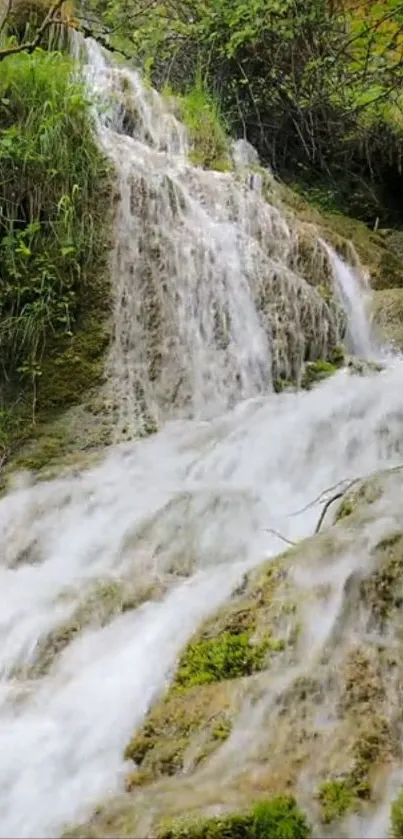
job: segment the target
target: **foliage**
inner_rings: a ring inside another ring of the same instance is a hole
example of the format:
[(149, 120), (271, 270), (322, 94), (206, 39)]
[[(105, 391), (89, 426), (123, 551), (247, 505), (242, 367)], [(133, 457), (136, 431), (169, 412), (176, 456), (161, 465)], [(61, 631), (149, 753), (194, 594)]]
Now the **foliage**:
[(314, 384), (323, 380), (329, 377), (335, 373), (337, 368), (336, 364), (322, 359), (320, 359), (314, 362), (310, 362), (305, 365), (304, 371), (301, 383), (301, 387), (305, 389), (310, 389)]
[(344, 780), (325, 781), (319, 788), (318, 796), (321, 806), (322, 818), (325, 823), (329, 823), (340, 818), (350, 809), (354, 802), (355, 795), (351, 785), (348, 781)]
[(22, 54), (10, 57), (3, 63), (0, 84), (0, 297), (0, 339), (2, 390), (17, 388), (27, 381), (32, 384), (35, 396), (50, 347), (56, 352), (61, 339), (71, 339), (82, 315), (84, 298), (91, 293), (91, 285), (103, 266), (107, 241), (105, 234), (109, 192), (109, 174), (105, 161), (96, 147), (86, 94), (70, 59), (58, 53), (36, 50), (33, 55)]
[(227, 171), (230, 167), (228, 151), (229, 143), (223, 118), (218, 103), (205, 87), (202, 78), (198, 75), (194, 84), (178, 101), (181, 119), (188, 128), (192, 148), (190, 158), (194, 164), (221, 171)]
[(153, 82), (160, 86), (168, 83), (182, 93), (200, 72), (209, 89), (219, 101), (231, 131), (241, 133), (257, 146), (263, 160), (285, 177), (298, 178), (303, 184), (325, 196), (328, 208), (337, 206), (373, 223), (378, 215), (387, 220), (403, 217), (400, 201), (400, 164), (403, 130), (401, 82), (403, 75), (403, 3), (399, 0), (361, 4), (323, 0), (222, 0), (182, 0), (178, 3), (171, 0), (132, 0), (124, 6), (116, 0), (104, 0), (102, 7), (103, 22), (114, 44), (141, 60)]
[(403, 790), (401, 790), (397, 797), (393, 802), (391, 806), (390, 819), (390, 829), (389, 833), (390, 839), (403, 839)]
[(223, 632), (218, 637), (198, 640), (190, 644), (186, 649), (180, 660), (175, 680), (178, 687), (186, 687), (245, 676), (262, 669), (268, 648), (277, 642), (263, 642), (252, 646), (249, 633), (233, 634), (229, 632)]
[(307, 839), (312, 834), (304, 814), (298, 807), (294, 798), (290, 796), (282, 796), (257, 803), (248, 814), (229, 814), (213, 818), (201, 818), (197, 820), (183, 820), (161, 829), (158, 835), (158, 839), (267, 839)]

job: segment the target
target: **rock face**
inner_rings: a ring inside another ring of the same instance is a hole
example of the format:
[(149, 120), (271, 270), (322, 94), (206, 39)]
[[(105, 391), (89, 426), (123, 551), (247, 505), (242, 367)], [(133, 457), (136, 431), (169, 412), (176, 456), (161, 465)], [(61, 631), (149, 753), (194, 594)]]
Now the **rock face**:
[(400, 351), (403, 350), (403, 288), (391, 288), (389, 289), (375, 291), (373, 295), (373, 321), (380, 338), (389, 342), (391, 346)]
[[(294, 795), (314, 828), (314, 836), (347, 837), (358, 818), (365, 835), (374, 813), (388, 793), (388, 780), (403, 758), (400, 736), (403, 719), (403, 637), (401, 629), (401, 609), (403, 602), (403, 515), (398, 503), (403, 476), (399, 467), (354, 485), (333, 513), (334, 525), (248, 574), (225, 606), (206, 622), (182, 652), (171, 686), (152, 708), (126, 748), (128, 768), (126, 794), (103, 805), (83, 827), (68, 831), (67, 836), (155, 836), (167, 820), (185, 816), (247, 810), (255, 800), (286, 794)], [(189, 829), (186, 834), (167, 834), (189, 837), (203, 835)]]

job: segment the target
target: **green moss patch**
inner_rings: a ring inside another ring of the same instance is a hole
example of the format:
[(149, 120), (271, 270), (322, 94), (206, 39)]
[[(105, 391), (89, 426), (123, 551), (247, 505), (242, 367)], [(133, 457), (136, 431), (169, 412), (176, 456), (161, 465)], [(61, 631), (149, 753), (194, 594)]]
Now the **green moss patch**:
[(212, 639), (199, 640), (189, 645), (180, 660), (174, 683), (179, 687), (185, 688), (195, 685), (235, 678), (242, 676), (248, 676), (264, 667), (266, 654), (269, 649), (281, 649), (281, 642), (267, 639), (257, 644), (251, 644), (250, 634), (244, 633), (235, 635), (225, 631), (219, 637)]
[(152, 709), (143, 725), (128, 745), (125, 752), (125, 758), (135, 762), (139, 772), (128, 775), (127, 786), (132, 788), (164, 775), (174, 775), (184, 769), (186, 752), (189, 756), (189, 768), (193, 768), (210, 755), (226, 740), (231, 731), (233, 714), (238, 704), (232, 686), (220, 683), (193, 687), (185, 694), (168, 693), (166, 697)]
[(390, 814), (389, 839), (403, 839), (403, 791), (402, 789), (396, 798), (392, 803)]
[(270, 839), (307, 839), (311, 834), (311, 829), (304, 814), (299, 808), (294, 798), (290, 796), (284, 796), (257, 803), (249, 813), (243, 814), (236, 814), (232, 813), (212, 818), (200, 818), (196, 820), (183, 820), (161, 829), (157, 835), (157, 839)]
[(337, 367), (329, 361), (322, 359), (320, 359), (314, 362), (310, 362), (305, 365), (301, 381), (301, 387), (307, 390), (311, 389), (314, 385), (333, 375), (337, 371)]
[(346, 780), (330, 780), (322, 783), (319, 788), (318, 793), (318, 797), (321, 807), (321, 818), (324, 823), (330, 823), (341, 818), (350, 810), (354, 803), (355, 795), (350, 782)]

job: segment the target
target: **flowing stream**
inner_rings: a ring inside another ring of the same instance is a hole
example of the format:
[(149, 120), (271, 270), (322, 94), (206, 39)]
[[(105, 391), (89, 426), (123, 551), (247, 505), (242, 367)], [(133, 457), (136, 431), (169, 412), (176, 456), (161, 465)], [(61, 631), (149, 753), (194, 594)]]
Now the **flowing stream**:
[[(64, 824), (82, 819), (108, 794), (120, 789), (124, 772), (123, 750), (132, 732), (169, 679), (181, 648), (203, 619), (230, 595), (245, 570), (284, 549), (275, 531), (294, 541), (313, 533), (321, 509), (314, 506), (294, 515), (333, 483), (398, 462), (403, 444), (403, 362), (393, 357), (380, 374), (359, 378), (342, 371), (310, 392), (272, 393), (273, 358), (283, 359), (273, 329), (278, 313), (273, 312), (266, 329), (256, 302), (258, 282), (264, 272), (284, 301), (284, 310), (295, 334), (295, 353), (302, 351), (301, 309), (307, 312), (323, 346), (332, 326), (317, 292), (290, 267), (293, 234), (280, 211), (264, 202), (256, 185), (251, 190), (242, 179), (196, 169), (189, 164), (186, 132), (157, 94), (143, 87), (138, 77), (126, 70), (111, 71), (95, 46), (90, 44), (88, 78), (101, 90), (118, 90), (116, 101), (99, 123), (100, 137), (117, 168), (120, 194), (112, 268), (116, 292), (115, 339), (108, 364), (111, 393), (118, 409), (117, 438), (134, 433), (149, 420), (162, 430), (146, 439), (124, 442), (111, 448), (100, 465), (82, 474), (33, 486), (23, 480), (0, 503), (1, 562), (0, 567), (0, 836), (5, 837), (59, 836)], [(120, 595), (127, 588), (138, 598), (119, 613), (109, 612), (107, 620), (86, 622), (55, 650), (45, 643), (101, 590), (113, 586)], [(333, 256), (333, 269), (345, 294), (349, 331), (360, 355), (373, 353), (357, 273)], [(312, 645), (321, 644), (336, 615), (329, 613), (328, 624), (312, 628)], [(131, 88), (132, 126), (128, 128), (128, 106), (122, 107), (122, 77)], [(158, 303), (154, 315), (147, 302), (148, 282)], [(160, 369), (150, 371), (153, 339), (161, 347), (152, 362)], [(223, 334), (216, 338), (217, 317)]]

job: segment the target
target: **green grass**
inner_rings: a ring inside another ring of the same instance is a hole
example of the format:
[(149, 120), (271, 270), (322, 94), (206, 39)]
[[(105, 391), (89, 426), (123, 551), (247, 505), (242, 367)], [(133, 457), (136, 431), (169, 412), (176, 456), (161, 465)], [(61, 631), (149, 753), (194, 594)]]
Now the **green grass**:
[(232, 168), (229, 156), (229, 141), (224, 121), (219, 105), (212, 95), (208, 93), (199, 76), (191, 89), (185, 94), (178, 98), (180, 114), (182, 120), (188, 129), (192, 146), (190, 158), (194, 164), (219, 171), (228, 171)]

